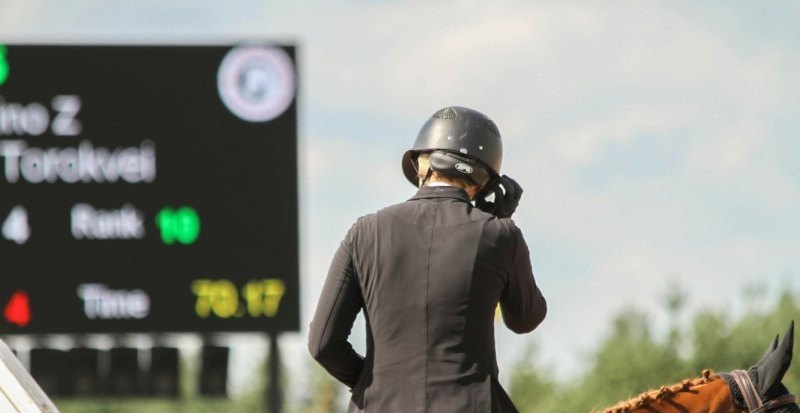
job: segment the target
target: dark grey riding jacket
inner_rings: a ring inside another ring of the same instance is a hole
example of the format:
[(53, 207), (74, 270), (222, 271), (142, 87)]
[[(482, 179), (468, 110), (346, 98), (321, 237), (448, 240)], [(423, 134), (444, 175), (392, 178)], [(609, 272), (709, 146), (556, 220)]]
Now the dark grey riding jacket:
[[(424, 187), (410, 200), (358, 219), (346, 235), (332, 261), (310, 329), (308, 345), (312, 356), (331, 374), (353, 390), (349, 411), (390, 413), (515, 412), (515, 407), (499, 383), (494, 340), (494, 315), (499, 301), (506, 326), (518, 333), (530, 332), (538, 326), (546, 315), (546, 303), (534, 280), (528, 248), (520, 231), (511, 219), (499, 219), (472, 206), (465, 191), (455, 187)], [(363, 308), (367, 327), (367, 353), (364, 358), (354, 351), (348, 339), (355, 317)]]

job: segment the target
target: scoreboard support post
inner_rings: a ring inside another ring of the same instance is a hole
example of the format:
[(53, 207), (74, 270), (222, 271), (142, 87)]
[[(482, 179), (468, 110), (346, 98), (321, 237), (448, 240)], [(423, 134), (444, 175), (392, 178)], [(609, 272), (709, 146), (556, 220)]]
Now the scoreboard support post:
[(278, 333), (268, 333), (270, 343), (267, 366), (268, 372), (267, 397), (267, 413), (282, 413), (283, 409), (283, 391), (281, 381), (281, 359), (278, 341)]

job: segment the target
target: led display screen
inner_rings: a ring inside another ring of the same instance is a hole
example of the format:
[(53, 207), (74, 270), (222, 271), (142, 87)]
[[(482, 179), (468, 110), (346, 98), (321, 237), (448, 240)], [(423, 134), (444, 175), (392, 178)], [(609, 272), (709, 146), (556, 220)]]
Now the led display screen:
[(101, 333), (132, 332), (295, 331), (299, 329), (297, 186), (297, 73), (294, 47), (254, 44), (227, 46), (177, 46), (25, 45), (0, 45), (0, 311), (0, 334)]

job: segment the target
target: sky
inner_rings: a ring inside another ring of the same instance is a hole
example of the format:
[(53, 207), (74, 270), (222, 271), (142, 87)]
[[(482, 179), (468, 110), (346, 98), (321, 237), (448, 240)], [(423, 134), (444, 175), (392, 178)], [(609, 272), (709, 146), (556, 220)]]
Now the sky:
[[(497, 123), (506, 147), (502, 172), (515, 178), (526, 190), (514, 218), (529, 243), (537, 281), (551, 308), (545, 322), (533, 334), (518, 336), (498, 326), (501, 379), (506, 380), (516, 361), (530, 345), (538, 348), (537, 359), (566, 379), (587, 366), (587, 354), (608, 331), (614, 315), (631, 306), (649, 312), (657, 332), (666, 326), (664, 296), (677, 290), (688, 294), (687, 311), (725, 306), (741, 312), (740, 298), (764, 290), (760, 299), (765, 306), (782, 290), (800, 288), (800, 139), (800, 3), (789, 1), (517, 1), (495, 2), (455, 1), (178, 1), (0, 0), (0, 39), (5, 42), (221, 44), (255, 40), (297, 45), (299, 70), (299, 151), (302, 317), (303, 332), (282, 338), (289, 359), (304, 359), (305, 335), (330, 259), (346, 231), (359, 216), (410, 198), (415, 190), (402, 175), (399, 161), (425, 120), (439, 109), (453, 104), (483, 111)], [(243, 340), (233, 363), (243, 363), (260, 343)], [(363, 341), (363, 326), (354, 333), (354, 341)]]

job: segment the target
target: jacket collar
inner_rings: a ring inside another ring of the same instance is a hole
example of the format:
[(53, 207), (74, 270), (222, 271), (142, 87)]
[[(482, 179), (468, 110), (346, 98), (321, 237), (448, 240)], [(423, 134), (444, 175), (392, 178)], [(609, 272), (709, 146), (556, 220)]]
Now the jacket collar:
[(464, 189), (452, 186), (424, 186), (418, 190), (415, 196), (409, 200), (438, 198), (454, 198), (468, 203), (471, 202), (467, 193)]

